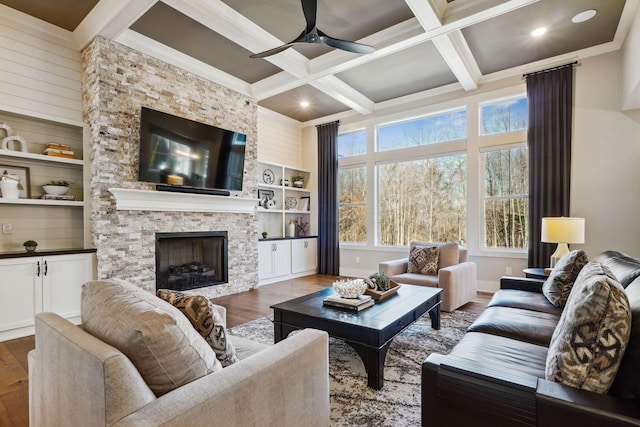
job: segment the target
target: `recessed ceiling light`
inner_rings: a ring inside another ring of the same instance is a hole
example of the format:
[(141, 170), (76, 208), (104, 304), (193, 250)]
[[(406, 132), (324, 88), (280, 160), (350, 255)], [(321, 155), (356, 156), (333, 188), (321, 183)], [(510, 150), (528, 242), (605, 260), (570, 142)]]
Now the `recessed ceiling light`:
[(310, 104), (309, 103), (307, 100), (304, 100), (300, 102), (300, 106), (303, 108), (305, 108), (309, 107)]
[(545, 34), (547, 30), (547, 28), (545, 27), (541, 27), (535, 29), (530, 32), (530, 35), (534, 37), (539, 37)]
[(571, 20), (574, 23), (581, 23), (586, 21), (592, 18), (596, 15), (597, 11), (593, 9), (589, 9), (591, 10), (586, 10), (582, 12), (575, 15)]

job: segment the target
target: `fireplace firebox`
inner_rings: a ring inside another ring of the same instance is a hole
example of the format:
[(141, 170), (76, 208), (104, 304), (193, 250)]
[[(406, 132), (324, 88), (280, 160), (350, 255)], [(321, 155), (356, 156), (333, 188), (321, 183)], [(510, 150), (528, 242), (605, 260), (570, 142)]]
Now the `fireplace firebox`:
[(228, 283), (228, 254), (227, 231), (213, 231), (206, 232), (156, 233), (156, 289), (168, 289), (180, 291)]

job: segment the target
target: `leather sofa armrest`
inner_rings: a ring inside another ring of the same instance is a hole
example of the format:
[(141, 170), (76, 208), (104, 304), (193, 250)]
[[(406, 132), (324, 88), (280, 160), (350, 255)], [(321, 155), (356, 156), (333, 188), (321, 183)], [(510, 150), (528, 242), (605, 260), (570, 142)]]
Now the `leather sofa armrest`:
[(611, 396), (598, 394), (566, 386), (562, 384), (545, 380), (539, 378), (536, 398), (538, 418), (537, 416), (538, 425), (554, 427), (554, 426), (565, 427), (569, 425), (578, 425), (582, 427), (623, 426), (640, 425), (640, 408), (636, 402), (629, 400), (616, 398)]
[(450, 355), (431, 354), (422, 365), (422, 420), (424, 425), (470, 426), (479, 427), (505, 425), (535, 425), (536, 408), (535, 395), (538, 378), (518, 371), (498, 368), (489, 364)]
[(404, 258), (402, 259), (398, 259), (379, 263), (379, 272), (383, 273), (389, 277), (396, 275), (407, 273), (408, 269), (408, 258)]
[(509, 289), (522, 290), (534, 292), (538, 293), (542, 293), (542, 286), (545, 280), (531, 278), (527, 278), (507, 276), (503, 276), (500, 280), (500, 289)]

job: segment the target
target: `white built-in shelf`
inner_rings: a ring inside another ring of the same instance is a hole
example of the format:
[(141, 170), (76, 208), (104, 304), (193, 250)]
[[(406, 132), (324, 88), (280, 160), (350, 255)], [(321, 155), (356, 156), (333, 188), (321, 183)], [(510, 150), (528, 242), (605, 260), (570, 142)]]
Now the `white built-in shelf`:
[(302, 210), (298, 210), (284, 209), (286, 210), (278, 209), (266, 209), (258, 206), (257, 211), (261, 213), (272, 213), (299, 214), (310, 214), (310, 211)]
[(19, 158), (34, 160), (53, 163), (60, 163), (69, 165), (73, 165), (82, 166), (84, 163), (82, 159), (74, 159), (51, 156), (40, 154), (25, 152), (2, 149), (0, 149), (0, 156)]
[(286, 191), (294, 191), (304, 193), (310, 193), (310, 190), (305, 189), (291, 186), (276, 185), (270, 184), (258, 184), (258, 188), (265, 189), (272, 189), (280, 191), (284, 189)]
[(84, 207), (84, 201), (76, 201), (56, 200), (34, 199), (28, 199), (24, 198), (18, 199), (14, 199), (0, 198), (0, 204), (28, 205), (56, 206), (79, 207)]
[(241, 213), (254, 214), (258, 200), (254, 198), (246, 198), (231, 196), (223, 196), (147, 190), (116, 188), (109, 189), (116, 199), (116, 210), (157, 211), (204, 212)]

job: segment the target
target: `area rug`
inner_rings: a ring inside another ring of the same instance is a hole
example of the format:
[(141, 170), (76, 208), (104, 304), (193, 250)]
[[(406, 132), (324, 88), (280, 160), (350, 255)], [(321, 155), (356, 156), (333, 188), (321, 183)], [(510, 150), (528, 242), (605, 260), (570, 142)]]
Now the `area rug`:
[[(331, 421), (331, 426), (419, 426), (421, 422), (421, 365), (428, 355), (433, 352), (447, 354), (462, 337), (468, 327), (478, 315), (470, 313), (455, 311), (451, 313), (441, 313), (441, 330), (433, 330), (428, 316), (423, 317), (411, 325), (396, 337), (389, 348), (385, 362), (384, 383), (382, 390), (377, 391), (368, 387), (366, 373), (361, 359), (351, 347), (338, 339), (330, 338), (329, 349)], [(229, 329), (229, 333), (267, 344), (273, 344), (273, 326), (271, 317), (265, 317)]]

